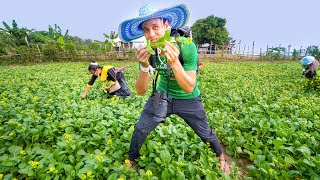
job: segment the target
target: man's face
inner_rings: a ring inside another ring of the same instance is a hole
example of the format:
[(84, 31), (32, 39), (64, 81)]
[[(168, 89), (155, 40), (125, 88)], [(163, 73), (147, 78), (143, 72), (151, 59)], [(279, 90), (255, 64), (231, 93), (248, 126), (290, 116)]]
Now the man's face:
[(158, 39), (164, 36), (165, 32), (165, 31), (168, 27), (169, 26), (167, 20), (164, 24), (163, 21), (161, 18), (154, 18), (156, 19), (151, 19), (146, 21), (142, 23), (142, 27), (144, 34), (144, 35), (147, 40), (150, 40), (151, 44), (152, 44)]

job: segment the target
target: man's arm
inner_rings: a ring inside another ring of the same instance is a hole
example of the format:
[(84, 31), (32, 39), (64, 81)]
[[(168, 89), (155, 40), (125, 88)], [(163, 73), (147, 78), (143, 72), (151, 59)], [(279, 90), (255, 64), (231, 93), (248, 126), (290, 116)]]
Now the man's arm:
[(150, 76), (148, 72), (146, 72), (140, 71), (138, 77), (136, 81), (135, 87), (137, 91), (138, 95), (144, 96), (143, 95), (147, 92), (148, 88), (148, 85), (150, 80)]
[(180, 87), (182, 89), (187, 93), (192, 93), (196, 84), (196, 70), (190, 71), (185, 71), (182, 66), (179, 60), (176, 60), (175, 63), (172, 64), (171, 67), (175, 75), (176, 80)]
[(175, 46), (168, 42), (166, 42), (166, 47), (165, 45), (167, 61), (170, 65), (175, 75), (176, 80), (180, 87), (182, 89), (187, 93), (192, 93), (196, 84), (196, 70), (189, 71), (185, 71), (182, 66), (179, 60), (179, 51)]
[[(135, 84), (135, 87), (137, 91), (138, 95), (143, 95), (147, 92), (148, 88), (148, 85), (150, 81), (150, 76), (148, 72), (143, 72), (141, 69)], [(150, 65), (149, 62), (150, 53), (147, 51), (146, 46), (142, 46), (137, 49), (137, 51), (136, 56), (140, 63), (142, 69), (143, 68), (149, 68)]]

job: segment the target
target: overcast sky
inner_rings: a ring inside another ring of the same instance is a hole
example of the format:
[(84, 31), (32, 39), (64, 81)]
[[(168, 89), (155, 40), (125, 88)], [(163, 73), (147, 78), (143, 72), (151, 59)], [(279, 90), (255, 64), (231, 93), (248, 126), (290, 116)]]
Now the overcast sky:
[[(70, 35), (98, 40), (104, 40), (103, 33), (110, 34), (111, 31), (117, 31), (121, 21), (138, 16), (138, 9), (144, 4), (149, 3), (157, 8), (164, 8), (182, 3), (186, 4), (190, 12), (189, 26), (199, 19), (205, 18), (210, 15), (218, 16), (227, 20), (227, 28), (231, 37), (237, 40), (237, 44), (241, 41), (241, 47), (248, 46), (252, 47), (253, 40), (255, 43), (255, 50), (261, 48), (265, 50), (267, 46), (271, 47), (282, 46), (300, 49), (302, 45), (304, 49), (309, 45), (315, 45), (320, 46), (320, 15), (319, 10), (320, 4), (320, 0), (306, 0), (302, 1), (292, 0), (223, 0), (218, 1), (214, 0), (164, 0), (160, 1), (134, 0), (92, 0), (88, 1), (80, 0), (57, 0), (53, 1), (37, 0), (5, 0), (1, 2), (0, 20), (7, 22), (10, 26), (13, 19), (17, 22), (18, 26), (38, 30), (48, 30), (48, 26), (56, 24), (60, 26), (64, 33), (68, 28)], [(0, 27), (3, 28), (2, 22)]]

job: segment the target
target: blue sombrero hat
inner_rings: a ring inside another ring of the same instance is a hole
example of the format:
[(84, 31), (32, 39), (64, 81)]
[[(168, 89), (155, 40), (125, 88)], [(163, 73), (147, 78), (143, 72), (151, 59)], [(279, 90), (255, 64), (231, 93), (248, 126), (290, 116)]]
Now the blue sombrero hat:
[(146, 4), (139, 9), (139, 17), (127, 20), (122, 22), (119, 26), (119, 36), (123, 41), (128, 42), (141, 37), (144, 35), (143, 32), (141, 25), (142, 22), (155, 18), (162, 18), (168, 20), (169, 24), (173, 29), (185, 26), (185, 24), (187, 24), (190, 15), (186, 5), (182, 4), (174, 6), (169, 8), (158, 10), (151, 7), (150, 4)]
[(315, 58), (312, 56), (305, 56), (305, 57), (301, 59), (300, 63), (303, 65), (308, 65), (315, 61)]

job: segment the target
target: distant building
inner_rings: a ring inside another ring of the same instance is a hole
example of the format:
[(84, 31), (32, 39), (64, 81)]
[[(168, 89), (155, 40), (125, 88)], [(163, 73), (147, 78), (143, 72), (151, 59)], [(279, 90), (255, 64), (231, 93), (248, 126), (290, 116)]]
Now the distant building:
[(234, 45), (228, 44), (230, 45), (220, 46), (222, 45), (218, 45), (212, 44), (210, 47), (210, 44), (206, 43), (207, 44), (203, 44), (199, 46), (198, 47), (198, 53), (201, 54), (219, 54), (217, 53), (222, 54), (220, 53), (228, 54), (232, 54), (232, 50), (234, 47)]
[(198, 47), (198, 53), (201, 54), (213, 54), (222, 53), (222, 52), (226, 54), (232, 54), (232, 50), (234, 47), (235, 46), (231, 44), (223, 46), (221, 45), (213, 45), (209, 46), (211, 45), (207, 43), (199, 46)]
[(134, 48), (135, 48), (135, 44), (142, 44), (146, 41), (142, 38), (140, 38), (136, 40), (129, 42), (124, 42), (118, 37), (112, 41), (113, 50), (117, 52), (128, 51)]

